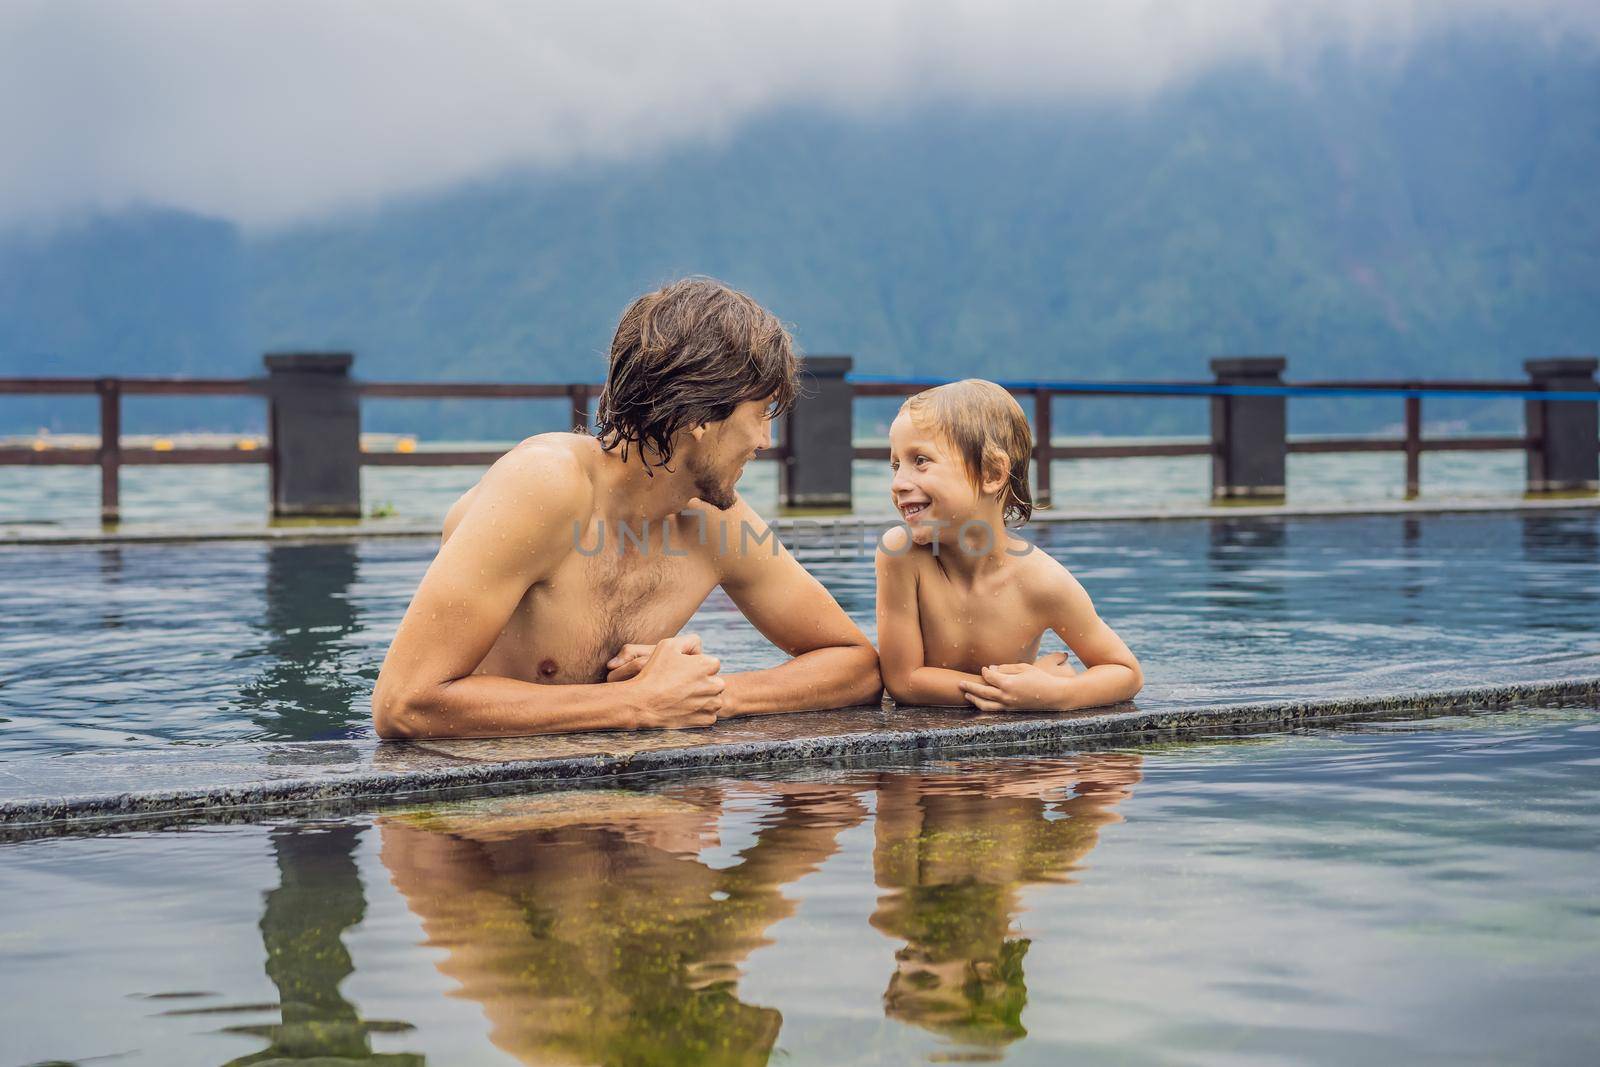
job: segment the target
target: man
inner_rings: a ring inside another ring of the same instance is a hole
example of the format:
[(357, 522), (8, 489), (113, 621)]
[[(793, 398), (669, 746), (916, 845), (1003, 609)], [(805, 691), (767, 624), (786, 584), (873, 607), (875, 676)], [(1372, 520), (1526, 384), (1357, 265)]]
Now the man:
[[(743, 294), (706, 279), (688, 279), (641, 297), (624, 312), (613, 341), (595, 436), (557, 432), (529, 438), (499, 460), (446, 515), (443, 543), (398, 629), (372, 695), (375, 727), (382, 738), (499, 736), (592, 730), (702, 727), (731, 716), (839, 707), (877, 699), (881, 685), (874, 648), (823, 587), (801, 567), (733, 489), (747, 461), (771, 443), (770, 424), (794, 399), (798, 366), (789, 337), (777, 319)], [(692, 635), (676, 636), (713, 588), (721, 586), (759, 631), (792, 658), (770, 669), (722, 675), (719, 661)]]

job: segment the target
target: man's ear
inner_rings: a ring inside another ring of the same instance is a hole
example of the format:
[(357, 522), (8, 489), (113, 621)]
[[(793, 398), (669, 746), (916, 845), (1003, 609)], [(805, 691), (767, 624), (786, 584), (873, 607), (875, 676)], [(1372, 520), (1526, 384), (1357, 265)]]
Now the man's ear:
[(700, 441), (708, 431), (709, 423), (702, 423), (695, 426), (689, 431), (696, 441)]

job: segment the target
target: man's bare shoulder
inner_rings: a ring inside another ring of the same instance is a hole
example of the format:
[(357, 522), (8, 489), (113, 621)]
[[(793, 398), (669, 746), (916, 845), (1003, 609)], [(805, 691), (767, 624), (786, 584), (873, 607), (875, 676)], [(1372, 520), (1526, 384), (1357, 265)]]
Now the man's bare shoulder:
[(567, 432), (552, 432), (528, 437), (502, 456), (490, 469), (490, 476), (498, 473), (556, 488), (568, 482), (579, 483), (592, 489), (598, 466), (605, 454), (596, 439), (586, 434)]
[(443, 533), (445, 540), (468, 514), (481, 511), (493, 513), (496, 520), (518, 525), (537, 524), (581, 518), (592, 510), (598, 459), (601, 450), (594, 438), (574, 433), (546, 433), (525, 439), (494, 463), (476, 485), (454, 503), (446, 516)]

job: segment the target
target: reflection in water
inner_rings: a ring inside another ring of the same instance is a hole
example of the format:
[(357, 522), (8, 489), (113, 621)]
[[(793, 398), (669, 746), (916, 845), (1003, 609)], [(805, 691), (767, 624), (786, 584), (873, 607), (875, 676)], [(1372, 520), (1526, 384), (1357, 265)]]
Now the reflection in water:
[(716, 785), (671, 790), (668, 794), (580, 793), (526, 798), (380, 819), (383, 861), (407, 904), (423, 923), (428, 944), (448, 951), (439, 969), (461, 985), (461, 994), (483, 1005), (495, 1045), (528, 1063), (647, 1063), (758, 1064), (767, 1061), (782, 1023), (779, 1010), (742, 1002), (736, 989), (745, 957), (767, 941), (767, 930), (795, 909), (780, 889), (816, 869), (837, 850), (837, 834), (867, 817), (850, 787), (776, 782), (774, 810), (760, 822), (754, 842), (728, 867), (716, 870), (698, 857), (715, 839), (718, 818), (730, 794)]
[(1032, 884), (1070, 882), (1069, 874), (1096, 844), (1101, 825), (1121, 819), (1112, 809), (1140, 779), (1140, 757), (1128, 753), (957, 766), (944, 773), (885, 774), (879, 781), (874, 865), (881, 896), (870, 923), (881, 932), (903, 942), (883, 1000), (887, 1014), (946, 1036), (963, 1049), (962, 1059), (997, 1058), (1001, 1047), (1027, 1034), (1020, 1018), (1028, 997), (1022, 964), (1031, 942), (1013, 931), (1021, 889)]
[(1419, 1059), (1483, 1062), (1592, 1062), (1600, 971), (1594, 886), (1600, 885), (1600, 714), (1593, 708), (1528, 708), (1159, 747), (1138, 760), (998, 758), (873, 771), (811, 770), (827, 784), (681, 783), (657, 793), (585, 793), (328, 821), (12, 842), (0, 855), (0, 897), (8, 908), (0, 1003), (0, 1061), (169, 1064), (359, 1061), (368, 1051), (424, 1053), (434, 1064), (692, 1062), (899, 1063), (1004, 1056), (1011, 1062), (1410, 1062)]
[(1210, 524), (1207, 554), (1209, 586), (1224, 603), (1221, 609), (1230, 615), (1234, 611), (1233, 602), (1248, 602), (1251, 615), (1255, 618), (1280, 615), (1286, 608), (1286, 591), (1284, 579), (1275, 573), (1259, 573), (1263, 565), (1272, 568), (1281, 567), (1287, 548), (1287, 524), (1277, 521), (1218, 519)]
[(124, 562), (123, 551), (121, 545), (107, 545), (99, 548), (96, 554), (97, 569), (102, 589), (99, 602), (101, 608), (100, 627), (107, 630), (121, 629), (125, 623), (117, 590), (123, 583)]
[[(484, 802), (381, 817), (382, 862), (432, 945), (448, 953), (438, 968), (484, 1009), (494, 1045), (528, 1063), (646, 1063), (761, 1064), (772, 1054), (783, 1020), (778, 1008), (745, 1003), (738, 991), (746, 960), (796, 908), (783, 891), (837, 852), (840, 832), (867, 821), (866, 794), (876, 793), (875, 872), (881, 895), (869, 922), (902, 945), (884, 997), (886, 1014), (953, 1040), (966, 1057), (989, 1056), (1025, 1033), (1020, 1018), (1026, 999), (1022, 962), (1030, 943), (1013, 932), (1024, 886), (1065, 882), (1141, 775), (1136, 755), (1104, 756), (941, 765), (927, 770), (848, 775), (829, 783), (773, 782), (682, 786), (659, 793), (566, 793)], [(771, 805), (754, 827), (754, 841), (720, 870), (701, 857), (716, 842), (721, 816), (759, 797)]]
[(366, 902), (353, 854), (363, 829), (353, 826), (336, 826), (325, 829), (282, 829), (271, 835), (280, 873), (280, 886), (267, 893), (260, 929), (266, 953), (266, 973), (278, 990), (281, 1014), (280, 1024), (231, 1026), (228, 1031), (267, 1039), (268, 1048), (229, 1062), (236, 1065), (312, 1060), (330, 1065), (360, 1061), (421, 1067), (424, 1058), (410, 1054), (374, 1054), (369, 1040), (372, 1032), (404, 1032), (413, 1028), (404, 1022), (365, 1022), (339, 992), (340, 983), (353, 972), (353, 964), (341, 937), (364, 918)]
[(1526, 578), (1517, 589), (1527, 609), (1525, 624), (1530, 629), (1589, 632), (1596, 628), (1594, 606), (1600, 599), (1600, 530), (1583, 516), (1529, 514), (1522, 516), (1521, 542), (1526, 563)]
[(263, 666), (238, 688), (239, 704), (272, 740), (312, 740), (348, 737), (366, 727), (366, 714), (358, 698), (368, 690), (357, 652), (346, 641), (363, 623), (348, 594), (357, 576), (357, 547), (349, 542), (311, 545), (269, 545), (266, 550), (265, 603), (260, 627), (265, 643), (241, 650), (235, 659), (265, 661)]
[(1432, 579), (1426, 564), (1430, 561), (1422, 548), (1422, 523), (1416, 517), (1406, 516), (1401, 521), (1401, 546), (1397, 557), (1409, 564), (1399, 573), (1396, 587), (1401, 599), (1397, 620), (1400, 624), (1409, 626), (1422, 625), (1425, 620), (1425, 607), (1420, 600)]

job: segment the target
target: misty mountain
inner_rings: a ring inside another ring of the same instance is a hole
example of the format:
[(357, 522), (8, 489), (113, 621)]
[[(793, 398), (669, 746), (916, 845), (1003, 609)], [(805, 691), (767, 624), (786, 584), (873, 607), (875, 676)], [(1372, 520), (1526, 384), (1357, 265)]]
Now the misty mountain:
[[(853, 353), (864, 372), (1009, 378), (1203, 378), (1211, 355), (1287, 353), (1292, 377), (1520, 377), (1523, 358), (1600, 350), (1600, 60), (1591, 46), (1460, 31), (1431, 39), (1401, 62), (1358, 61), (1336, 51), (1288, 78), (1246, 68), (1220, 70), (1145, 102), (984, 108), (945, 103), (863, 118), (789, 109), (711, 140), (619, 163), (504, 175), (433, 197), (261, 234), (173, 211), (129, 212), (42, 234), (0, 236), (0, 374), (254, 374), (263, 350), (349, 348), (366, 378), (597, 381), (615, 317), (636, 293), (683, 273), (709, 273), (747, 290), (791, 323), (806, 351)], [(373, 406), (368, 425), (437, 435), (508, 436), (528, 429), (528, 410), (480, 404)], [(1204, 426), (1203, 403), (1096, 401), (1073, 405), (1062, 431), (1187, 432)], [(1398, 418), (1398, 404), (1321, 403), (1296, 408), (1296, 429), (1366, 429)], [(199, 427), (251, 417), (249, 408), (149, 402), (129, 419)], [(84, 421), (60, 401), (0, 404), (0, 431)], [(1429, 405), (1481, 425), (1515, 416), (1514, 404)]]

